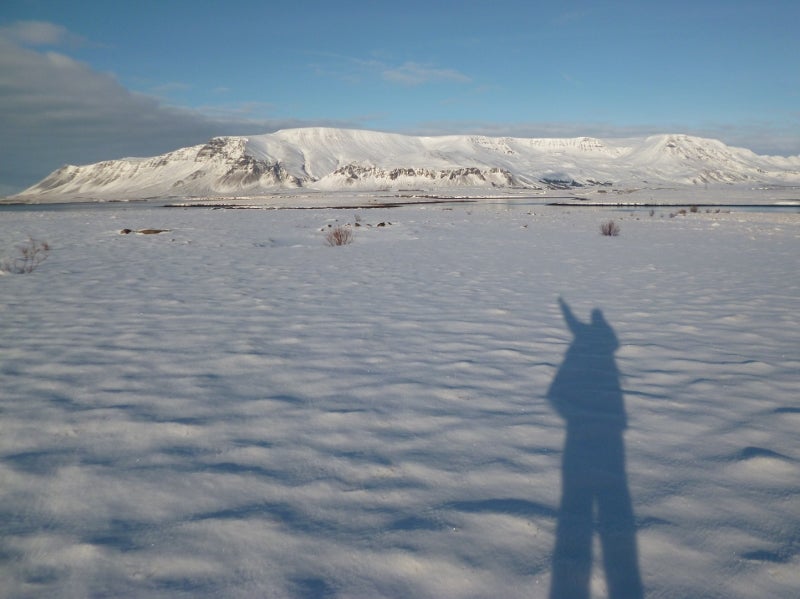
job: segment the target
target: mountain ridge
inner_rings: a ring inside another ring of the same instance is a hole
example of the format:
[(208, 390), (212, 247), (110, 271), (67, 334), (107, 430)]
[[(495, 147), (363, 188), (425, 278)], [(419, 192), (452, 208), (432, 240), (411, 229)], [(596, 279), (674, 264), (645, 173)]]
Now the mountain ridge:
[(713, 183), (742, 183), (792, 185), (800, 184), (800, 156), (783, 157), (758, 155), (747, 149), (728, 146), (721, 141), (682, 134), (665, 134), (617, 139), (588, 137), (558, 138), (493, 137), (472, 135), (413, 136), (356, 129), (314, 128), (286, 129), (262, 135), (213, 137), (207, 143), (177, 149), (159, 156), (110, 160), (82, 166), (66, 165), (10, 199), (22, 201), (56, 201), (66, 199), (129, 199), (147, 197), (183, 197), (255, 195), (300, 188), (319, 191), (466, 188), (558, 189), (593, 186), (626, 186), (647, 184), (698, 185)]

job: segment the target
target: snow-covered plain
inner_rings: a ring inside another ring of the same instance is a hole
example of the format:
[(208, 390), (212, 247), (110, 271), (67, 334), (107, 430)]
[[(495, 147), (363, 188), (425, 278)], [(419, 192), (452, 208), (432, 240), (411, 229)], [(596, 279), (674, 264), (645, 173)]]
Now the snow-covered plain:
[[(116, 205), (7, 209), (0, 211), (0, 250), (8, 255), (29, 236), (49, 242), (52, 253), (32, 274), (0, 276), (0, 594), (4, 597), (528, 598), (549, 596), (556, 545), (598, 530), (625, 535), (625, 555), (573, 550), (570, 573), (591, 564), (590, 582), (570, 581), (597, 597), (639, 597), (631, 580), (641, 578), (647, 598), (795, 598), (800, 590), (800, 276), (800, 214), (703, 212), (670, 217), (671, 208), (637, 211), (480, 203), (359, 210), (218, 210)], [(572, 386), (590, 399), (603, 397), (597, 381), (620, 387), (624, 401), (626, 461), (603, 445), (602, 424), (584, 423), (582, 465), (563, 464), (566, 425), (547, 397), (570, 346)], [(613, 361), (608, 344), (581, 353), (558, 305), (559, 296), (581, 323), (597, 308), (620, 343)], [(560, 507), (562, 469), (582, 505), (593, 501), (588, 482), (599, 482), (597, 526)], [(328, 247), (322, 230), (329, 224), (353, 223), (360, 218), (353, 245)], [(598, 225), (612, 217), (621, 225), (620, 237), (601, 237)], [(628, 581), (620, 592), (608, 593), (605, 573)], [(165, 233), (120, 235), (122, 229), (165, 228)], [(633, 522), (624, 515), (624, 488), (632, 496)]]

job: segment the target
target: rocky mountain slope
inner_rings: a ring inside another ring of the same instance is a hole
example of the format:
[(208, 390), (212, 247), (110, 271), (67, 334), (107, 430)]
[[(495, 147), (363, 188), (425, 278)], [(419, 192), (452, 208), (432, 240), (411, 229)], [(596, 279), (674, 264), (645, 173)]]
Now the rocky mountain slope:
[(255, 195), (296, 188), (332, 191), (343, 190), (432, 190), (450, 188), (563, 188), (592, 186), (695, 185), (711, 183), (800, 184), (800, 156), (782, 157), (758, 155), (747, 149), (728, 147), (720, 141), (682, 135), (657, 135), (644, 138), (614, 139), (579, 138), (557, 139), (490, 137), (467, 135), (419, 137), (359, 130), (324, 128), (300, 128), (247, 137), (215, 137), (204, 145), (182, 148), (157, 157), (112, 160), (84, 166), (65, 166), (12, 198), (19, 201), (45, 201), (71, 199), (132, 199), (152, 197), (191, 197)]

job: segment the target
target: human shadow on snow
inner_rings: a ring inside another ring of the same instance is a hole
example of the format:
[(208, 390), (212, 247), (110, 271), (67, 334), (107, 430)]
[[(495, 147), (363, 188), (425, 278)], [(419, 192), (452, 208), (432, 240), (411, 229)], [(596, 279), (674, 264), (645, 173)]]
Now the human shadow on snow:
[(590, 595), (590, 576), (592, 565), (592, 538), (596, 528), (602, 548), (602, 560), (610, 599), (643, 598), (643, 590), (638, 563), (635, 520), (627, 481), (623, 434), (627, 421), (619, 375), (614, 356), (619, 344), (616, 335), (599, 309), (592, 310), (590, 323), (579, 322), (564, 299), (558, 298), (564, 319), (574, 338), (548, 391), (547, 398), (566, 423), (566, 436), (562, 462), (562, 491), (553, 557), (550, 599), (587, 599)]

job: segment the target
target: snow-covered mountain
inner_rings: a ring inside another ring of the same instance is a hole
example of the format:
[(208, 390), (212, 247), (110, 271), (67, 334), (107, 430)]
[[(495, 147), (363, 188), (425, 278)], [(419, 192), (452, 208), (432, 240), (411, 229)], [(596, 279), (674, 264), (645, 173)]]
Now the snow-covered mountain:
[(420, 137), (360, 130), (325, 128), (299, 128), (246, 137), (217, 137), (202, 145), (179, 149), (157, 157), (112, 160), (84, 166), (64, 166), (36, 184), (13, 197), (17, 201), (45, 201), (57, 199), (103, 199), (255, 195), (293, 188), (307, 188), (317, 190), (430, 190), (446, 188), (561, 188), (590, 186), (693, 185), (709, 183), (747, 183), (800, 184), (800, 156), (783, 157), (758, 155), (747, 149), (729, 147), (717, 140), (675, 134), (623, 139), (599, 139), (586, 137), (563, 139), (516, 138), (467, 135)]

